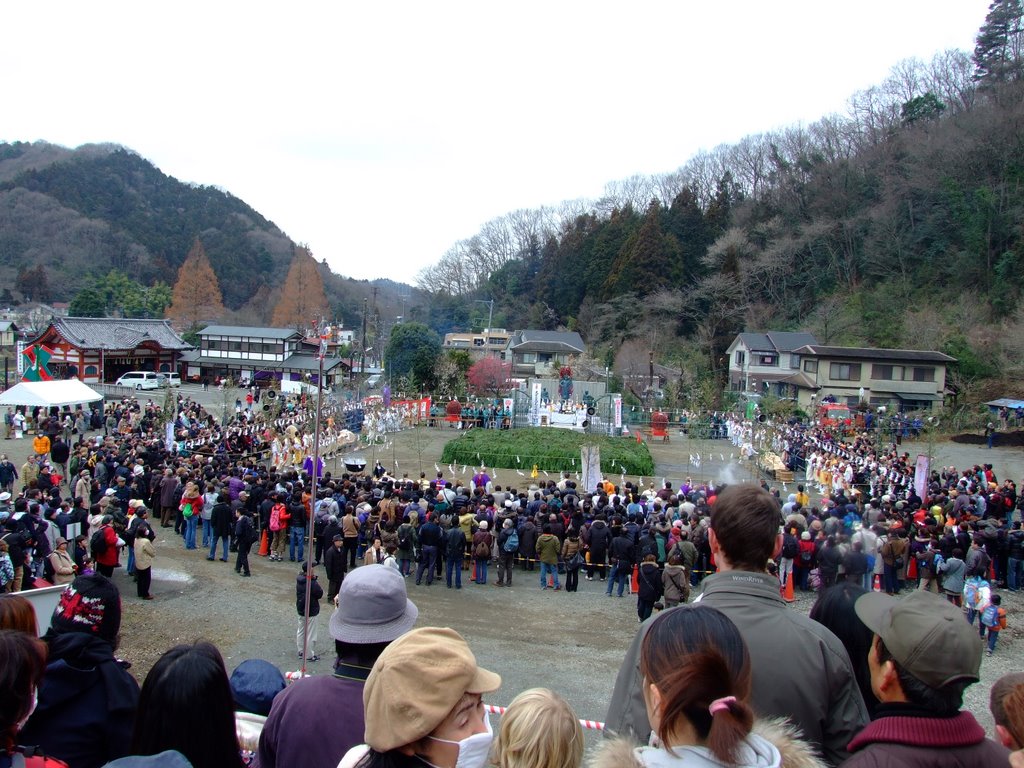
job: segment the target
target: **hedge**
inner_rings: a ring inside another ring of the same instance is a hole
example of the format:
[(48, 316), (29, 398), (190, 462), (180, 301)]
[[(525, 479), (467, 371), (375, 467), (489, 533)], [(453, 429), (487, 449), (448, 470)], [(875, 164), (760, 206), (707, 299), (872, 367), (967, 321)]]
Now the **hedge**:
[(637, 442), (633, 437), (611, 437), (600, 435), (590, 435), (563, 429), (538, 427), (512, 430), (473, 429), (448, 442), (443, 449), (441, 461), (447, 464), (508, 468), (529, 473), (536, 463), (538, 469), (550, 472), (580, 472), (581, 447), (586, 443), (600, 447), (601, 471), (608, 476), (625, 474), (639, 476), (654, 474), (654, 462), (646, 444)]

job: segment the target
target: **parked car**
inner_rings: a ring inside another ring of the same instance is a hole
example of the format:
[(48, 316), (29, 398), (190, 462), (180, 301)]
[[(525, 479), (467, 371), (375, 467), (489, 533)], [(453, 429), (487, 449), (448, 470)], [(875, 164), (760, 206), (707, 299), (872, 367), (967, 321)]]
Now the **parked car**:
[(159, 387), (181, 387), (181, 379), (179, 373), (167, 372), (157, 373)]
[(116, 382), (117, 386), (131, 387), (140, 390), (157, 389), (160, 385), (158, 374), (153, 372), (135, 371), (131, 371), (122, 375)]

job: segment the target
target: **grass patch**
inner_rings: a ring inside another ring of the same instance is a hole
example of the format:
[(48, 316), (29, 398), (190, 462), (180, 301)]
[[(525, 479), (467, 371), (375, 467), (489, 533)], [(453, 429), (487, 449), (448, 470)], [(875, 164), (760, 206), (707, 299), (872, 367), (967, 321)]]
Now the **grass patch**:
[(448, 442), (443, 449), (441, 461), (445, 463), (516, 469), (529, 472), (536, 463), (539, 470), (562, 472), (580, 470), (580, 449), (585, 443), (596, 444), (600, 449), (602, 472), (608, 475), (651, 475), (654, 471), (654, 462), (646, 445), (630, 437), (611, 437), (600, 435), (588, 435), (564, 429), (537, 427), (512, 430), (473, 429)]

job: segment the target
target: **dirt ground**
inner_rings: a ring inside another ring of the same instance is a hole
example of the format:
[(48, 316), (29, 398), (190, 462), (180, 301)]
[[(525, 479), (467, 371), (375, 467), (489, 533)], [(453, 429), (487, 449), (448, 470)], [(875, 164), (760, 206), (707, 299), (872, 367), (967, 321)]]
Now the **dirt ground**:
[[(472, 585), (464, 572), (463, 590), (447, 590), (442, 581), (418, 588), (409, 580), (409, 595), (420, 610), (419, 626), (451, 626), (466, 636), (481, 664), (503, 675), (503, 687), (489, 698), (491, 703), (506, 705), (516, 693), (533, 686), (549, 686), (564, 695), (582, 718), (604, 720), (617, 670), (637, 627), (635, 598), (606, 598), (603, 582), (581, 580), (577, 594), (539, 589), (538, 573), (515, 571), (512, 589)], [(215, 643), (223, 653), (230, 671), (245, 658), (266, 658), (284, 671), (299, 669), (296, 647), (295, 562), (272, 563), (263, 558), (251, 556), (253, 579), (236, 576), (232, 562), (207, 561), (202, 550), (187, 552), (170, 529), (158, 529), (151, 603), (136, 599), (133, 582), (120, 570), (114, 575), (125, 599), (120, 655), (130, 661), (140, 682), (160, 654), (173, 645), (205, 638)], [(735, 449), (725, 440), (694, 441), (674, 434), (670, 442), (649, 444), (657, 466), (656, 478), (641, 478), (645, 484), (669, 479), (676, 487), (683, 479), (757, 482), (751, 467), (735, 461)], [(422, 428), (390, 437), (386, 445), (358, 450), (371, 466), (376, 459), (415, 478), (421, 470), (431, 476), (444, 444), (458, 433), (445, 427)], [(1020, 630), (1004, 631), (996, 655), (983, 661), (982, 682), (968, 690), (968, 706), (990, 730), (987, 699), (992, 682), (1006, 672), (1020, 670)], [(329, 607), (325, 606), (318, 620), (319, 638), (315, 649), (324, 659), (308, 666), (312, 674), (329, 674), (333, 647), (328, 631)], [(999, 467), (1011, 464), (1015, 477), (1021, 477), (1020, 451), (1005, 454), (998, 449), (984, 454)], [(497, 468), (496, 483), (521, 489), (530, 479), (519, 477), (513, 470)], [(970, 461), (955, 445), (943, 444), (940, 451), (943, 462)], [(20, 466), (30, 441), (7, 441), (4, 446)], [(1012, 626), (1023, 605), (1017, 595), (1008, 593), (1004, 601)], [(809, 611), (811, 598), (801, 594), (791, 610)], [(344, 470), (337, 459), (326, 466), (334, 474)]]

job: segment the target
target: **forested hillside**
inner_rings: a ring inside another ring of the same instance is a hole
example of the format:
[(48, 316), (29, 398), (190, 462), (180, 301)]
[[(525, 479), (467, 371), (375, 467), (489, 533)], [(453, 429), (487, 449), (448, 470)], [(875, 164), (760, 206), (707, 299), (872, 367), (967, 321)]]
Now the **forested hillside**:
[(848, 112), (701, 152), (676, 171), (656, 177), (637, 177), (608, 185), (606, 197), (596, 202), (575, 201), (559, 208), (516, 212), (488, 223), (476, 236), (455, 245), (437, 264), (420, 275), (419, 284), (446, 304), (461, 295), (470, 323), (486, 322), (487, 306), (465, 302), (465, 298), (495, 298), (494, 325), (576, 328), (596, 350), (654, 349), (659, 360), (675, 364), (686, 361), (710, 371), (721, 367), (723, 349), (739, 330), (812, 330), (822, 342), (941, 349), (961, 359), (960, 382), (1012, 372), (1024, 365), (1020, 301), (1024, 248), (1024, 130), (1020, 0), (995, 0), (974, 54), (949, 50), (928, 62), (902, 61), (883, 84), (850, 97)]

